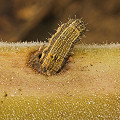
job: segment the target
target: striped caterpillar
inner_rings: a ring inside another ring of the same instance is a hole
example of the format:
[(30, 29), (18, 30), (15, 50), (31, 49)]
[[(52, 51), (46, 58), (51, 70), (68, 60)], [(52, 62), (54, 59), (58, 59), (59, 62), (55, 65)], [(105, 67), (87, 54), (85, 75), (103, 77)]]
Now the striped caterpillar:
[(72, 49), (73, 48), (75, 43), (79, 41), (80, 39), (84, 34), (86, 30), (86, 26), (82, 19), (70, 19), (68, 22), (63, 24), (58, 28), (56, 33), (51, 37), (49, 41), (49, 45), (46, 47), (44, 46), (40, 47), (40, 49), (34, 52), (30, 57), (29, 61), (29, 65), (35, 70), (40, 73), (42, 73), (46, 75), (53, 75), (59, 72), (61, 69), (65, 64), (71, 53)]

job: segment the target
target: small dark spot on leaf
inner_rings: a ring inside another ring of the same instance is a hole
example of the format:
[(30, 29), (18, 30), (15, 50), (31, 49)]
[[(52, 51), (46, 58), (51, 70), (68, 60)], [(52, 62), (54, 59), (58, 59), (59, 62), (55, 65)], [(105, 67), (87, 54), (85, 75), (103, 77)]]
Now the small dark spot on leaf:
[(9, 94), (5, 93), (4, 97), (7, 97), (8, 95)]
[(18, 90), (21, 91), (23, 91), (19, 88)]
[(52, 57), (54, 56), (50, 55), (51, 58), (54, 58)]
[(90, 66), (93, 66), (93, 64), (90, 64)]
[(40, 59), (42, 55), (42, 54), (43, 53), (39, 54), (38, 58), (39, 56), (39, 60)]

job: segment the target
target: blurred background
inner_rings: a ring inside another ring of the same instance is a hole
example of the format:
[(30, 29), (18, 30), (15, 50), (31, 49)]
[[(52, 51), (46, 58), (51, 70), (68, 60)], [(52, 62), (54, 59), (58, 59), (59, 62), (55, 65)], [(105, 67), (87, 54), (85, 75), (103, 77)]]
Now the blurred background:
[(56, 29), (58, 28), (58, 24), (60, 24), (68, 21), (68, 18), (75, 18), (75, 14), (77, 18), (79, 18), (83, 17), (83, 20), (87, 23), (88, 23), (87, 27), (90, 31), (86, 33), (86, 38), (83, 38), (82, 41), (84, 43), (109, 43), (113, 42), (115, 43), (119, 42), (120, 44), (120, 0), (0, 0), (0, 41), (16, 42), (21, 41), (49, 41), (45, 38), (48, 38), (52, 36), (48, 33), (54, 34)]

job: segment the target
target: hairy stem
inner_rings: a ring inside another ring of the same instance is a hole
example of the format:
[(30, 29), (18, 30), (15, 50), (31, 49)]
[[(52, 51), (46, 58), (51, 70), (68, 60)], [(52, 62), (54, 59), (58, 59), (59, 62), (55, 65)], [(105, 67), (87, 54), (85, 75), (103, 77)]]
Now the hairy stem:
[(120, 63), (120, 44), (98, 45), (76, 45), (70, 58), (65, 66), (58, 74), (51, 76), (47, 76), (39, 74), (26, 65), (28, 60), (29, 54), (34, 51), (38, 49), (42, 43), (37, 42), (31, 43), (6, 43), (0, 42), (0, 119), (10, 119), (14, 118), (25, 119), (71, 119), (88, 119), (92, 118), (105, 119), (119, 119), (120, 109)]

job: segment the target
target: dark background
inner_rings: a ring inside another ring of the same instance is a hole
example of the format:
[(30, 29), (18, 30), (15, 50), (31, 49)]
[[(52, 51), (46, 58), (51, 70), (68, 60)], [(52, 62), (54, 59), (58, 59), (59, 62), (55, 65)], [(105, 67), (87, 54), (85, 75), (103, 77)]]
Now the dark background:
[(79, 18), (83, 17), (83, 20), (88, 24), (87, 28), (90, 30), (86, 34), (86, 38), (83, 38), (82, 41), (84, 43), (109, 43), (113, 42), (116, 43), (120, 43), (120, 0), (0, 0), (0, 41), (16, 42), (19, 41), (47, 41), (46, 37), (47, 38), (51, 37), (48, 33), (54, 34), (56, 29), (58, 28), (58, 24), (60, 24), (68, 21), (68, 18), (75, 18), (75, 14), (77, 18)]

